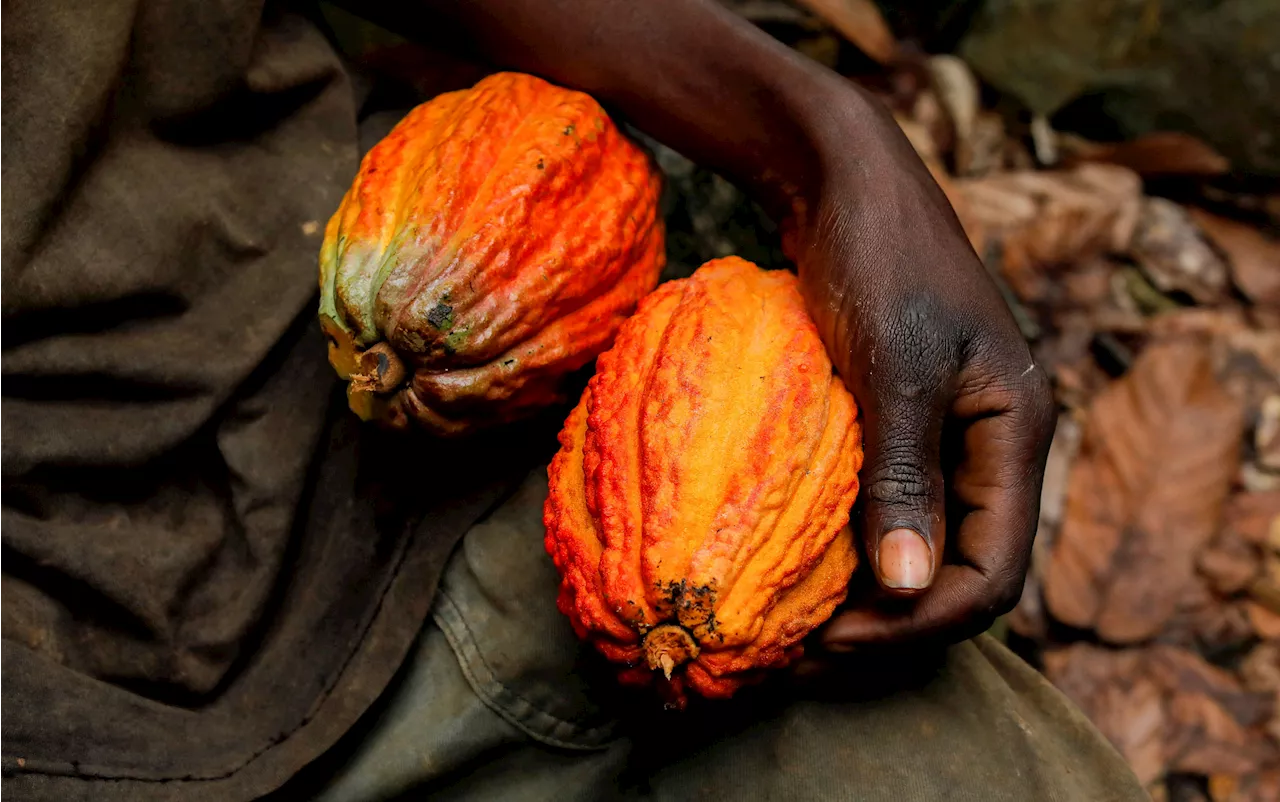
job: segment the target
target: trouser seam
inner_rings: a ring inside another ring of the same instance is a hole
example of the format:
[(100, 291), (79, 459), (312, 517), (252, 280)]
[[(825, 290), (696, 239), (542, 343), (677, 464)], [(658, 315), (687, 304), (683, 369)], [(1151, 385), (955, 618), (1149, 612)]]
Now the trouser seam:
[[(583, 728), (543, 709), (500, 682), (480, 651), (458, 604), (441, 588), (432, 615), (453, 651), (466, 680), (483, 703), (505, 720), (533, 739), (551, 746), (579, 751), (593, 751), (605, 748), (612, 734), (612, 726)], [(550, 734), (555, 731), (575, 733), (575, 741)]]

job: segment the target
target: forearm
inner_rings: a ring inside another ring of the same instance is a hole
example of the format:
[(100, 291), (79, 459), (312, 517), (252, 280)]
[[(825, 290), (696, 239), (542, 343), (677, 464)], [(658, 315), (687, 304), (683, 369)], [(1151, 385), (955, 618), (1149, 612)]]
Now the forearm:
[(790, 50), (711, 0), (454, 0), (379, 0), (352, 7), (386, 25), (406, 32), (447, 22), (457, 26), (494, 64), (535, 74), (589, 93), (621, 112), (637, 126), (690, 158), (737, 181), (774, 214), (788, 215), (799, 201), (817, 196), (823, 172), (824, 149), (819, 142), (830, 128), (833, 109), (852, 117), (866, 100), (843, 79)]

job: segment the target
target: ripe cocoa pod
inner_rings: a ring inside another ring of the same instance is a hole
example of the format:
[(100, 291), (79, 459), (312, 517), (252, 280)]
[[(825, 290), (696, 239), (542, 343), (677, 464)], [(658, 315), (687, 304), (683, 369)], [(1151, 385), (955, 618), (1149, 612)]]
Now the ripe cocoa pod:
[(454, 435), (523, 417), (562, 399), (562, 378), (587, 364), (610, 345), (621, 323), (656, 284), (664, 262), (663, 224), (658, 209), (660, 177), (647, 153), (621, 133), (593, 98), (520, 73), (498, 73), (468, 89), (442, 95), (414, 109), (366, 155), (350, 189), (328, 223), (320, 257), (320, 321), (330, 341), (329, 358), (340, 377), (349, 380), (349, 404), (359, 415), (396, 429), (416, 425), (438, 435)]
[(577, 633), (618, 665), (624, 681), (653, 682), (676, 705), (683, 704), (687, 689), (708, 697), (725, 697), (800, 656), (802, 638), (830, 616), (844, 597), (858, 558), (848, 523), (862, 461), (861, 436), (854, 399), (836, 374), (790, 272), (764, 270), (733, 256), (707, 263), (689, 278), (666, 283), (647, 297), (597, 363), (597, 371), (560, 434), (561, 447), (549, 468), (550, 492), (544, 510), (545, 544), (562, 578), (558, 603)]

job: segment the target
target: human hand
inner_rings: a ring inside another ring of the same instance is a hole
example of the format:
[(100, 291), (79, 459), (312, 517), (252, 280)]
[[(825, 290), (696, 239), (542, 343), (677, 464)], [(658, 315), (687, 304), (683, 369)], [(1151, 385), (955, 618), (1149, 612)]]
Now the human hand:
[(798, 266), (809, 306), (835, 364), (861, 406), (865, 460), (856, 527), (880, 590), (868, 600), (854, 600), (825, 626), (820, 639), (832, 651), (846, 651), (860, 644), (888, 644), (917, 639), (957, 641), (979, 633), (1016, 603), (1023, 584), (1038, 516), (1041, 479), (1053, 428), (1054, 409), (1047, 375), (1033, 360), (1011, 314), (970, 245), (947, 200), (892, 119), (867, 100), (850, 98), (849, 107), (826, 114), (815, 141), (832, 143), (823, 149), (823, 176), (812, 202), (800, 201), (787, 230), (786, 246)]

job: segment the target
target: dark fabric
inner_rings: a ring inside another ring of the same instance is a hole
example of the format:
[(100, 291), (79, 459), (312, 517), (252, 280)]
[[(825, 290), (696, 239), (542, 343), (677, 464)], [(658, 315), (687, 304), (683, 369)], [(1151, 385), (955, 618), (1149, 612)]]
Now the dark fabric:
[(325, 36), (305, 13), (252, 1), (6, 2), (3, 32), (3, 792), (12, 799), (247, 799), (269, 791), (333, 743), (384, 689), (422, 625), (444, 559), (455, 542), (553, 442), (544, 422), (467, 443), (437, 444), (385, 439), (352, 420), (315, 323), (317, 254), (324, 226), (359, 164), (356, 104), (350, 82)]

